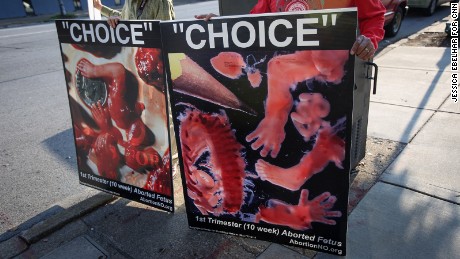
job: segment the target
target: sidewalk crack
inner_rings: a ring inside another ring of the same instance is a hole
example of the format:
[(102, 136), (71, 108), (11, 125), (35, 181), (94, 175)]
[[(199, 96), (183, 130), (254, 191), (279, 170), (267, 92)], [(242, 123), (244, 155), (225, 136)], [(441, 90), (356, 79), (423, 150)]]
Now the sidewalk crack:
[(409, 187), (399, 184), (390, 182), (383, 180), (379, 180), (379, 182), (402, 188), (408, 190), (424, 195), (430, 197), (447, 202), (452, 204), (459, 205), (460, 205), (460, 202), (457, 202), (444, 198), (422, 191), (418, 190), (414, 188)]

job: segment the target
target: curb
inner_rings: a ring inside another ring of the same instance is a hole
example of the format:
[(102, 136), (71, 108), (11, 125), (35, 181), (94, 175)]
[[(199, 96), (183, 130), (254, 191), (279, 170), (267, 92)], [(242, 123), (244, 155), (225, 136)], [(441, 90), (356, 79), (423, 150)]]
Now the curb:
[[(64, 208), (62, 209), (64, 210), (48, 218), (19, 234), (1, 243), (0, 244), (0, 258), (9, 258), (17, 256), (26, 250), (31, 244), (35, 243), (44, 237), (52, 233), (66, 225), (68, 223), (114, 200), (118, 198), (118, 197), (105, 193), (99, 191), (95, 192), (88, 192), (90, 193), (81, 194), (73, 196), (57, 205)], [(89, 194), (92, 197), (88, 197)]]
[(13, 237), (1, 243), (0, 244), (0, 258), (11, 258), (16, 256), (27, 250), (29, 246), (25, 242), (25, 241), (16, 236)]
[(35, 225), (30, 229), (25, 231), (18, 236), (25, 241), (29, 245), (39, 240), (45, 236), (50, 234), (62, 227), (73, 220), (82, 216), (92, 211), (97, 208), (110, 202), (116, 199), (117, 197), (109, 194), (101, 192), (93, 196), (76, 204), (65, 210)]

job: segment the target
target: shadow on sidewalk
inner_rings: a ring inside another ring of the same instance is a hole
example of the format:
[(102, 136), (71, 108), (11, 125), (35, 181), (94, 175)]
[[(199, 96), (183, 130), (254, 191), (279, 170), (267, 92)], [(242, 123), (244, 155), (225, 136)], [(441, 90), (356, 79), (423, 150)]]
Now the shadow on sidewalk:
[[(450, 58), (450, 49), (445, 48), (443, 55), (437, 64), (438, 70), (428, 89), (417, 107), (418, 108), (410, 122), (405, 129), (403, 134), (408, 134), (412, 131), (415, 126), (417, 121), (420, 117), (421, 113), (428, 102), (433, 92), (436, 88), (441, 86), (440, 80), (442, 75), (446, 70), (450, 64), (449, 62)], [(416, 133), (413, 138), (409, 140), (409, 144), (416, 135)], [(439, 105), (438, 109), (441, 107)]]
[[(372, 257), (381, 258), (452, 258), (456, 256), (455, 242), (458, 238), (455, 228), (459, 228), (458, 207), (447, 203), (448, 207), (441, 201), (406, 188), (389, 184), (378, 184), (372, 188), (373, 195), (366, 197), (360, 204), (361, 209), (355, 212), (354, 219), (350, 223), (349, 235), (356, 236), (350, 244), (353, 248), (351, 253), (357, 258), (368, 258)], [(401, 171), (402, 183), (407, 181), (407, 171)]]
[[(372, 189), (373, 194), (360, 202), (360, 209), (355, 212), (353, 221), (350, 227), (362, 243), (357, 242), (351, 245), (356, 248), (353, 255), (366, 257), (371, 255), (391, 258), (396, 256), (401, 258), (410, 257), (417, 258), (422, 255), (427, 258), (451, 258), (458, 254), (458, 249), (454, 244), (457, 239), (460, 227), (458, 203), (444, 198), (442, 194), (429, 192), (422, 188), (418, 188), (421, 184), (414, 188), (410, 184), (414, 177), (418, 177), (419, 170), (414, 170), (414, 167), (426, 172), (423, 164), (414, 164), (418, 159), (413, 160), (405, 154), (404, 158), (400, 159), (407, 149), (395, 155), (399, 157), (384, 171), (383, 175), (388, 174), (395, 175), (396, 180), (381, 180)], [(417, 122), (421, 119), (421, 114), (427, 105), (435, 90), (445, 86), (441, 80), (443, 74), (449, 71), (450, 49), (445, 48), (436, 65), (436, 73), (418, 104), (412, 117), (401, 135), (408, 135), (416, 129)], [(446, 96), (436, 109), (433, 114), (414, 135), (408, 142), (408, 146), (425, 129), (430, 121), (437, 113), (448, 97)], [(436, 186), (435, 182), (423, 183), (441, 189), (445, 186)], [(434, 148), (430, 149), (429, 143), (424, 144), (427, 150), (439, 150)], [(377, 164), (380, 158), (376, 157), (373, 162)], [(389, 55), (391, 50), (383, 55)], [(434, 175), (439, 173), (433, 170)], [(423, 140), (427, 137), (425, 132)], [(446, 95), (450, 92), (446, 89)], [(419, 140), (417, 146), (421, 145)]]
[[(78, 174), (76, 167), (77, 163), (75, 147), (74, 142), (73, 131), (70, 127), (69, 129), (65, 130), (47, 139), (42, 142), (49, 151), (52, 154), (60, 161), (66, 164), (76, 170), (72, 170), (71, 169), (72, 173)], [(70, 156), (64, 155), (66, 154), (73, 154)]]
[(24, 231), (29, 229), (38, 223), (42, 222), (43, 220), (47, 219), (56, 214), (61, 212), (65, 209), (59, 206), (52, 206), (52, 207), (40, 213), (26, 221), (21, 224), (20, 225), (8, 230), (0, 235), (0, 243), (5, 241), (19, 234)]

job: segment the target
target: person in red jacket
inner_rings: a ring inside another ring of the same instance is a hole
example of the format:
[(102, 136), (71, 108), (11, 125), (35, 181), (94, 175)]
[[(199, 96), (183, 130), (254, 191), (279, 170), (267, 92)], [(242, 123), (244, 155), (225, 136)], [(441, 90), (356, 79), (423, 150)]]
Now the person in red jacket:
[[(258, 2), (249, 13), (253, 14), (266, 13), (310, 10), (357, 7), (358, 11), (358, 22), (360, 33), (350, 51), (352, 55), (356, 54), (356, 56), (364, 60), (368, 60), (373, 57), (378, 47), (378, 43), (383, 39), (385, 31), (384, 30), (384, 20), (385, 8), (379, 0), (258, 0)], [(195, 18), (207, 20), (217, 15), (210, 13), (212, 14), (196, 15)]]

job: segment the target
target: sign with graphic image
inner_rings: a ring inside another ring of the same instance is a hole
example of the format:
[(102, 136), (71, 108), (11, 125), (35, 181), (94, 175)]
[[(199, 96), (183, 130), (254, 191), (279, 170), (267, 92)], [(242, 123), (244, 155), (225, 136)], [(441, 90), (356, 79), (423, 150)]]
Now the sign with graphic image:
[(208, 21), (190, 20), (161, 22), (161, 26), (175, 131), (179, 147), (179, 156), (189, 225), (193, 228), (232, 234), (311, 249), (339, 255), (346, 255), (347, 216), (354, 75), (354, 56), (348, 54), (356, 38), (357, 16), (356, 8), (306, 12), (220, 17)]
[(82, 184), (170, 212), (174, 212), (173, 193), (165, 81), (159, 21), (130, 22), (122, 21), (114, 30), (105, 21), (71, 20), (56, 20), (66, 81), (78, 162), (79, 179)]

